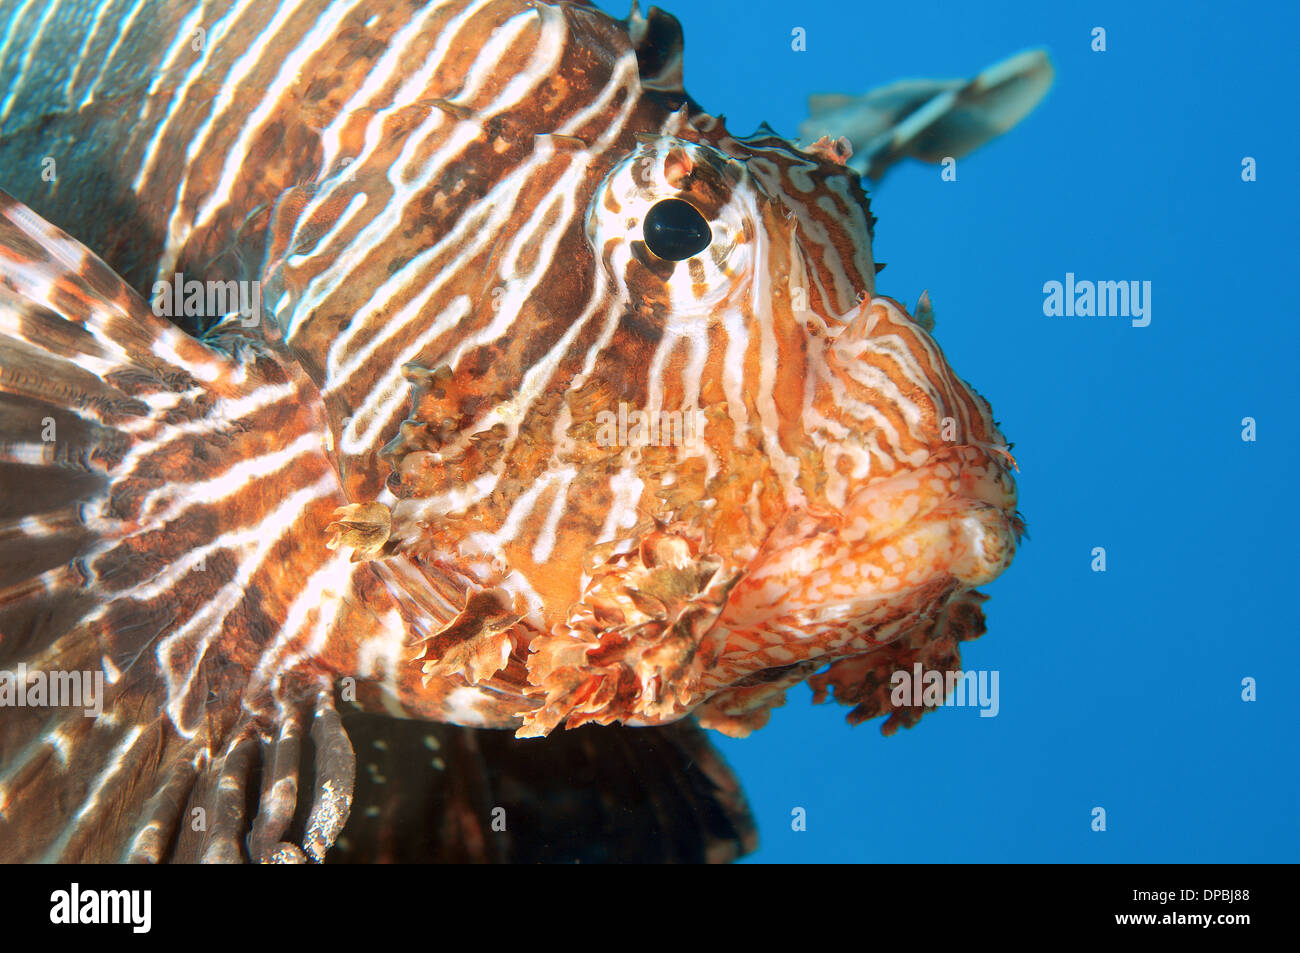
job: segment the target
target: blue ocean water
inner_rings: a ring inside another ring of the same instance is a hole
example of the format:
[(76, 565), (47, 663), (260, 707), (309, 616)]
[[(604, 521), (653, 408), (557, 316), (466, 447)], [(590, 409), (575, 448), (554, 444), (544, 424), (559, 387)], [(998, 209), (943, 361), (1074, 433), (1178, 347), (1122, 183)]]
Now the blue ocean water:
[[(943, 182), (938, 167), (913, 163), (895, 169), (872, 194), (881, 291), (911, 305), (926, 287), (934, 300), (938, 338), (954, 367), (990, 400), (1020, 463), (1021, 506), (1031, 532), (1010, 570), (987, 589), (988, 634), (965, 647), (964, 667), (999, 672), (999, 714), (983, 719), (976, 708), (945, 708), (887, 739), (876, 722), (850, 729), (835, 704), (814, 707), (801, 687), (761, 733), (720, 744), (745, 785), (761, 831), (757, 861), (1297, 861), (1300, 857), (1295, 675), (1300, 657), (1292, 599), (1296, 586), (1300, 316), (1292, 286), (1300, 253), (1295, 106), (1300, 7), (1277, 1), (1240, 8), (1202, 3), (849, 4), (838, 0), (694, 0), (663, 4), (684, 23), (686, 85), (692, 96), (745, 134), (763, 120), (793, 138), (812, 92), (857, 92), (903, 77), (967, 77), (1016, 50), (1044, 46), (1058, 73), (1049, 97), (1019, 128), (958, 163), (956, 181)], [(1046, 316), (1043, 285), (1078, 279), (1151, 281), (1151, 324), (1138, 328), (1125, 318)], [(1092, 50), (1095, 27), (1106, 30), (1106, 51)], [(1257, 180), (1242, 179), (1244, 158), (1256, 160)], [(793, 29), (805, 30), (806, 51), (792, 50)], [(1093, 571), (1095, 548), (1105, 548), (1106, 571)], [(1257, 700), (1243, 701), (1245, 679), (1254, 679)], [(1244, 418), (1254, 419), (1256, 440), (1243, 440)], [(627, 4), (601, 1), (602, 8), (623, 17)], [(1105, 831), (1093, 830), (1097, 807), (1105, 810)]]

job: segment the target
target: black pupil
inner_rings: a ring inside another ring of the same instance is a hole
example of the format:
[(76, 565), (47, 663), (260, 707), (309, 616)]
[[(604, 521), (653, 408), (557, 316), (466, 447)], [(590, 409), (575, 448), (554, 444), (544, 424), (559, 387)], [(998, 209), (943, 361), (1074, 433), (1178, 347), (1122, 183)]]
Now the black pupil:
[(700, 212), (687, 202), (679, 199), (665, 199), (655, 204), (647, 213), (644, 224), (644, 239), (647, 246), (655, 255), (664, 260), (677, 261), (693, 257), (703, 251), (709, 246), (712, 237), (710, 227)]

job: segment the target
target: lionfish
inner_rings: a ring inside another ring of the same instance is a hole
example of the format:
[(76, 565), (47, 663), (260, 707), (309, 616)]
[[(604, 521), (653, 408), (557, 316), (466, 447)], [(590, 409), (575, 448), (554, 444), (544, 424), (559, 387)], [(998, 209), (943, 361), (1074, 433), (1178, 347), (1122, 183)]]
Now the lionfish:
[[(841, 138), (800, 147), (766, 128), (741, 139), (684, 93), (678, 22), (655, 8), (617, 21), (585, 2), (309, 0), (4, 0), (0, 11), (0, 401), (0, 689), (66, 673), (102, 673), (101, 711), (33, 704), (0, 712), (0, 860), (295, 861), (332, 858), (360, 788), (373, 802), (348, 830), (354, 857), (393, 859), (412, 841), (436, 857), (546, 859), (539, 842), (575, 841), (569, 823), (604, 812), (574, 856), (726, 859), (753, 847), (753, 825), (735, 781), (697, 725), (740, 737), (760, 727), (796, 683), (852, 706), (851, 719), (911, 725), (922, 709), (892, 709), (888, 681), (895, 668), (956, 668), (960, 643), (984, 632), (980, 587), (1009, 566), (1021, 532), (1011, 455), (986, 402), (948, 366), (924, 313), (876, 293), (869, 202)], [(627, 853), (598, 837), (614, 828), (644, 849)]]

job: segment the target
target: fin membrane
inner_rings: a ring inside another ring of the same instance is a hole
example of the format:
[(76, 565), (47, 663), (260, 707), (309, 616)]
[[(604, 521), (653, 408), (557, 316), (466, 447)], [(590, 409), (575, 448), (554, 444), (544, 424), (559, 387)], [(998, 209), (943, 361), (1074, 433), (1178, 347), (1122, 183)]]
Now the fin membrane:
[(756, 849), (755, 827), (737, 780), (702, 730), (690, 719), (660, 727), (586, 726), (536, 739), (515, 739), (511, 733), (390, 719), (382, 715), (345, 714), (348, 732), (357, 748), (358, 770), (355, 811), (329, 858), (329, 862), (610, 863), (727, 862)]
[[(257, 809), (257, 849), (320, 857), (347, 816), (338, 786), (351, 775), (351, 754), (326, 684), (276, 665), (311, 615), (294, 609), (294, 598), (336, 555), (325, 549), (324, 525), (343, 499), (324, 445), (319, 396), (302, 373), (255, 341), (232, 334), (204, 343), (189, 337), (157, 314), (97, 257), (7, 194), (0, 191), (0, 861), (229, 860), (250, 856), (244, 786), (258, 779), (283, 782), (274, 790), (246, 792)], [(304, 732), (319, 736), (315, 781), (333, 785), (334, 799), (314, 791), (312, 825), (300, 844), (277, 846), (296, 805), (297, 761), (288, 754)]]

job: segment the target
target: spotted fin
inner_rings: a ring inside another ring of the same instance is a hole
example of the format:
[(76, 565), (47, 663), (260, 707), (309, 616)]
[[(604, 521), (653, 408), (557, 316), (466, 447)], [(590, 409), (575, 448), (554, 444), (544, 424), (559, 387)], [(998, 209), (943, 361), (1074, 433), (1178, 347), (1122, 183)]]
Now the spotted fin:
[[(232, 328), (201, 343), (161, 318), (88, 249), (0, 191), (0, 673), (0, 755), (0, 861), (319, 859), (347, 818), (353, 759), (327, 681), (292, 668), (286, 657), (296, 635), (317, 623), (322, 566), (347, 564), (347, 557), (327, 549), (325, 527), (343, 498), (328, 456), (319, 395), (300, 370)], [(304, 735), (311, 733), (314, 757), (300, 783)], [(297, 810), (300, 787), (312, 809)], [(261, 793), (246, 789), (260, 775)]]

